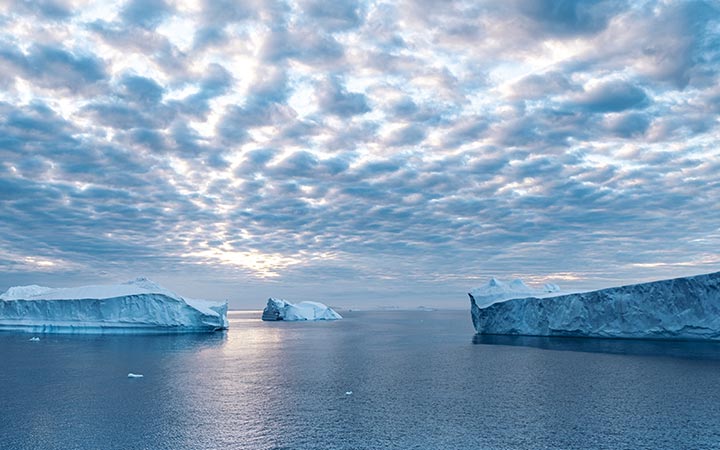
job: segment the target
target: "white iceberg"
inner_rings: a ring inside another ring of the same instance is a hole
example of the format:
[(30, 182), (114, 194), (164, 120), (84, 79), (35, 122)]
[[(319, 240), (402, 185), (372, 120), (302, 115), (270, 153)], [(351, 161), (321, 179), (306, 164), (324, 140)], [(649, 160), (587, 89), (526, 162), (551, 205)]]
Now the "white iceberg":
[(183, 298), (145, 278), (139, 278), (130, 282), (121, 284), (57, 289), (33, 285), (13, 287), (0, 295), (0, 330), (18, 330), (30, 332), (63, 333), (77, 333), (188, 332), (209, 332), (228, 328), (227, 303)]
[(720, 340), (720, 272), (710, 274), (623, 286), (582, 293), (562, 294), (540, 291), (526, 295), (522, 293), (490, 291), (489, 286), (470, 292), (472, 322), (478, 334), (491, 334), (620, 338), (689, 339)]
[(493, 277), (488, 283), (483, 286), (473, 289), (469, 294), (476, 304), (480, 307), (486, 307), (496, 303), (516, 298), (531, 297), (545, 297), (550, 294), (555, 295), (560, 291), (559, 285), (550, 283), (545, 284), (543, 290), (534, 289), (526, 285), (522, 279), (516, 279), (510, 282), (506, 282)]
[(281, 299), (269, 298), (262, 315), (262, 320), (269, 321), (277, 321), (281, 320), (288, 321), (302, 321), (333, 320), (342, 319), (342, 316), (327, 306), (318, 302), (306, 301), (295, 304), (293, 304)]

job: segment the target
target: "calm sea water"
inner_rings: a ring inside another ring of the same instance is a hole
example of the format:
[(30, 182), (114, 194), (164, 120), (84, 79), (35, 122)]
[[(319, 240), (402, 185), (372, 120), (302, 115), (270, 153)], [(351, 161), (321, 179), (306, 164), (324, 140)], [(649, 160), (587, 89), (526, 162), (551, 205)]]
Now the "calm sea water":
[[(0, 333), (0, 449), (385, 449), (628, 448), (720, 448), (720, 345), (696, 343), (486, 337), (474, 338), (468, 311), (385, 311), (381, 312), (345, 312), (346, 320), (324, 323), (261, 323), (258, 312), (231, 313), (231, 331), (210, 335), (97, 336), (46, 335), (31, 343), (27, 334)], [(128, 372), (141, 373), (145, 378), (127, 379)]]

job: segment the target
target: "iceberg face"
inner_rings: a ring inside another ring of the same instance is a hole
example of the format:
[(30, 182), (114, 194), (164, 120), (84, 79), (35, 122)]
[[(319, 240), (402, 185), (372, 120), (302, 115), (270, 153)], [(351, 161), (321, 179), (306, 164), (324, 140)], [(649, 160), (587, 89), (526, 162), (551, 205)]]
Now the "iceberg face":
[(285, 301), (281, 299), (269, 298), (262, 315), (262, 320), (269, 321), (277, 321), (281, 320), (290, 321), (301, 321), (308, 320), (312, 321), (319, 320), (332, 320), (343, 319), (340, 315), (332, 309), (322, 303), (306, 301), (294, 304)]
[(720, 272), (711, 274), (617, 287), (588, 292), (559, 295), (553, 292), (542, 295), (531, 295), (488, 304), (470, 293), (472, 321), (478, 334), (496, 334), (550, 336), (570, 336), (616, 338), (692, 339), (705, 339), (720, 340)]
[(84, 333), (181, 332), (209, 332), (228, 328), (227, 303), (183, 298), (145, 278), (139, 278), (127, 283), (113, 285), (55, 289), (32, 285), (11, 288), (0, 296), (0, 330), (18, 330), (31, 332)]

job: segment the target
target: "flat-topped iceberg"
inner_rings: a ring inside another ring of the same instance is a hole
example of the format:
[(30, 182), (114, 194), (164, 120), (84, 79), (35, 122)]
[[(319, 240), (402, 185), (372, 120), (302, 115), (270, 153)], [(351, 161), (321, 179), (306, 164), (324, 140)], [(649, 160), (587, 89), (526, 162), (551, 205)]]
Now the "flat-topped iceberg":
[(13, 287), (0, 295), (0, 330), (18, 330), (32, 332), (83, 333), (182, 332), (209, 332), (228, 328), (227, 303), (183, 298), (145, 278), (139, 278), (124, 284), (88, 286), (72, 288), (51, 288), (34, 285)]
[[(622, 338), (689, 339), (720, 340), (720, 272), (710, 274), (644, 283), (580, 293), (562, 294), (541, 291), (534, 294), (509, 293), (490, 299), (481, 295), (488, 292), (489, 286), (470, 292), (472, 322), (478, 334), (493, 334)], [(545, 290), (556, 290), (554, 285)]]
[(295, 304), (293, 304), (281, 299), (269, 298), (262, 315), (262, 320), (269, 321), (277, 321), (281, 320), (288, 321), (300, 321), (333, 320), (342, 319), (342, 316), (327, 306), (318, 302), (306, 301)]

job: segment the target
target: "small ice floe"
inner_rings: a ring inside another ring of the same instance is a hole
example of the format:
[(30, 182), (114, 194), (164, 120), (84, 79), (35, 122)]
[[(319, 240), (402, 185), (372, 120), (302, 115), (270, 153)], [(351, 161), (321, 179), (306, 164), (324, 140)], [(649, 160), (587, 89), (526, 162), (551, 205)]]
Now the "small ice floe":
[(127, 377), (130, 378), (142, 378), (145, 376), (141, 374), (129, 373), (128, 373)]
[(40, 341), (40, 338), (38, 337), (33, 337), (29, 339), (29, 341), (36, 342)]
[(353, 394), (353, 391), (346, 391), (345, 394), (346, 395), (348, 396)]

